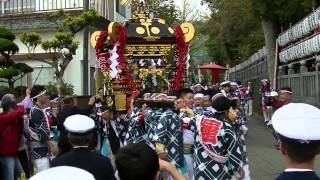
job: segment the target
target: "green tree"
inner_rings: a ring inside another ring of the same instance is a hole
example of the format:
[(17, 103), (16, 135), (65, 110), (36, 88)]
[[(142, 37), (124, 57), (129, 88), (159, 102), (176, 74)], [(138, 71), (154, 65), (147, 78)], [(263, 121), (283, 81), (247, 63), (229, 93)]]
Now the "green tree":
[(29, 73), (33, 72), (33, 68), (24, 63), (14, 63), (0, 69), (0, 78), (1, 78), (0, 82), (4, 82), (8, 84), (9, 87), (13, 89), (14, 87), (14, 83), (18, 80), (22, 79), (27, 73)]
[(177, 24), (178, 22), (178, 12), (175, 5), (173, 0), (147, 0), (146, 5), (148, 10), (155, 13), (156, 17), (164, 19), (170, 26), (173, 26)]
[(9, 30), (3, 27), (0, 27), (0, 53), (4, 58), (4, 59), (0, 61), (0, 66), (2, 67), (7, 66), (13, 64), (13, 63), (10, 59), (10, 57), (18, 52), (19, 50), (18, 46), (13, 42), (15, 39), (15, 35)]
[(99, 22), (103, 22), (106, 20), (102, 17), (94, 10), (89, 10), (84, 12), (78, 16), (71, 16), (63, 10), (60, 10), (49, 14), (47, 18), (52, 22), (56, 23), (56, 31), (52, 40), (41, 41), (37, 33), (33, 33), (23, 34), (20, 38), (21, 40), (28, 48), (33, 49), (41, 43), (41, 47), (47, 52), (51, 54), (51, 60), (37, 60), (48, 64), (54, 68), (54, 71), (56, 80), (56, 84), (59, 94), (63, 93), (61, 88), (65, 87), (63, 77), (66, 69), (72, 60), (79, 46), (79, 42), (75, 41), (75, 34), (81, 30), (85, 27), (91, 24), (96, 24)]
[(281, 32), (281, 28), (287, 29), (291, 23), (296, 23), (313, 10), (315, 4), (315, 0), (292, 0), (288, 1), (284, 0), (276, 0), (278, 1), (270, 0), (250, 0), (253, 5), (255, 14), (261, 17), (261, 19), (265, 40), (267, 52), (268, 53), (267, 60), (269, 79), (273, 81), (274, 65), (275, 54), (276, 44), (276, 39), (280, 32)]
[(4, 58), (1, 60), (0, 65), (0, 82), (4, 82), (8, 84), (8, 85), (12, 90), (14, 87), (14, 83), (18, 80), (22, 79), (25, 75), (26, 74), (32, 72), (33, 70), (31, 67), (24, 63), (16, 63), (11, 60), (11, 56), (18, 52), (19, 50), (18, 46), (13, 42), (15, 39), (15, 35), (9, 30), (3, 27), (0, 27), (0, 53)]
[(42, 39), (40, 35), (38, 33), (32, 32), (25, 32), (21, 34), (20, 37), (21, 42), (28, 48), (28, 53), (34, 53), (35, 51), (35, 50), (39, 44), (41, 44)]
[(209, 54), (215, 62), (222, 64), (236, 64), (246, 59), (253, 53), (264, 45), (264, 38), (262, 33), (262, 29), (259, 17), (253, 14), (252, 5), (250, 2), (252, 0), (207, 0), (213, 13), (211, 17), (205, 24), (201, 30), (202, 33), (209, 35), (209, 39), (206, 43), (208, 50)]
[(246, 59), (251, 54), (265, 44), (267, 49), (268, 55), (267, 59), (268, 65), (269, 79), (273, 79), (275, 53), (276, 39), (282, 29), (287, 29), (292, 24), (297, 22), (313, 10), (319, 4), (319, 0), (267, 0), (202, 0), (203, 2), (208, 3), (213, 13), (209, 24), (206, 30), (211, 33), (210, 39), (208, 43), (209, 52), (213, 52), (211, 48), (218, 50), (218, 54), (214, 53), (213, 55), (224, 57), (229, 61), (239, 60), (230, 64), (236, 64)]

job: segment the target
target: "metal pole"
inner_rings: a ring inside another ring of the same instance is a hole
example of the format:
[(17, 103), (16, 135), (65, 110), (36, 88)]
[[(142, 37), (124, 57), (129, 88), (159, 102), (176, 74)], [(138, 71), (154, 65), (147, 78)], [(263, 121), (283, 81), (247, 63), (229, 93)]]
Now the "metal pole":
[[(83, 95), (88, 95), (89, 93), (88, 89), (89, 83), (88, 84), (89, 74), (88, 56), (89, 42), (89, 32), (88, 27), (85, 27), (83, 31), (83, 62), (82, 60), (83, 66)], [(84, 8), (83, 6), (84, 11), (85, 11), (89, 10), (89, 2), (88, 0), (84, 0)]]

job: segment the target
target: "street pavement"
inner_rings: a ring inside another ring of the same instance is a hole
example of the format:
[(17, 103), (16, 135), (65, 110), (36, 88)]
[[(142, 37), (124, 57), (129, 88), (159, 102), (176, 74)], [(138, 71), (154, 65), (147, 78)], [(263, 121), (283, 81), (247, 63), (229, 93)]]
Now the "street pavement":
[[(285, 169), (285, 165), (279, 151), (275, 147), (276, 142), (272, 134), (271, 129), (267, 127), (263, 122), (263, 117), (254, 116), (249, 119), (248, 126), (249, 130), (247, 138), (247, 147), (250, 169), (250, 175), (252, 180), (270, 180), (274, 179)], [(316, 163), (316, 170), (318, 175), (320, 175), (320, 158), (317, 158)]]

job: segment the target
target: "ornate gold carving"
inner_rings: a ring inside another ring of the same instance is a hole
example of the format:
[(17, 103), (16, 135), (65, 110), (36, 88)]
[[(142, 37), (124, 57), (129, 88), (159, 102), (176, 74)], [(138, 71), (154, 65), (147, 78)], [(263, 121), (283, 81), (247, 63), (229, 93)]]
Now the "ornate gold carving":
[(195, 34), (195, 30), (194, 26), (190, 23), (184, 23), (180, 25), (181, 28), (184, 34), (184, 39), (186, 43), (187, 41), (187, 43), (191, 41), (194, 38)]
[(147, 22), (145, 21), (147, 20), (143, 19), (138, 20), (141, 22), (139, 23), (142, 23)]
[(91, 45), (94, 49), (96, 45), (96, 43), (101, 33), (101, 31), (95, 31), (91, 36)]
[(150, 22), (145, 22), (140, 24), (143, 26), (145, 26), (145, 28), (147, 31), (147, 35), (150, 36), (151, 36), (150, 32), (149, 27), (151, 24)]
[(141, 27), (137, 27), (136, 30), (137, 33), (141, 35), (145, 33), (145, 29)]
[(161, 24), (165, 24), (165, 20), (164, 19), (160, 19), (159, 17), (158, 22)]
[(168, 27), (168, 31), (172, 34), (174, 33), (174, 30), (170, 27)]
[(126, 94), (122, 93), (119, 93), (115, 94), (115, 105), (116, 107), (115, 106), (116, 111), (125, 111), (126, 109)]
[(160, 29), (157, 27), (152, 27), (151, 30), (152, 33), (157, 35), (158, 34), (160, 33)]
[(105, 100), (105, 102), (106, 102), (108, 107), (112, 107), (114, 103), (111, 96), (107, 96)]
[(127, 46), (126, 44), (126, 56), (160, 56), (164, 55), (164, 56), (169, 54), (173, 47), (172, 45), (168, 44), (146, 44), (132, 45), (128, 44)]

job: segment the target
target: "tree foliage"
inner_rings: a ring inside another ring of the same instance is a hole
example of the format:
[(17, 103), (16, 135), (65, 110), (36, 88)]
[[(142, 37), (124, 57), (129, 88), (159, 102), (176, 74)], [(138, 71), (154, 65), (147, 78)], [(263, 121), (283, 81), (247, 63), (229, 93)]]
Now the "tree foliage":
[(175, 5), (173, 0), (148, 0), (147, 3), (147, 9), (150, 11), (155, 13), (156, 17), (164, 19), (170, 26), (173, 26), (177, 24), (178, 20), (178, 12)]
[(8, 84), (10, 88), (14, 88), (14, 84), (17, 80), (22, 79), (25, 75), (26, 74), (32, 72), (33, 70), (31, 67), (24, 63), (16, 63), (11, 60), (11, 56), (18, 52), (19, 50), (18, 46), (13, 42), (15, 39), (15, 35), (9, 30), (3, 27), (0, 27), (0, 54), (5, 58), (1, 61), (0, 66), (0, 82), (4, 82)]
[(20, 37), (21, 42), (28, 48), (28, 52), (30, 53), (34, 53), (35, 51), (35, 50), (39, 44), (41, 44), (42, 39), (40, 35), (38, 33), (32, 32), (25, 32), (21, 34)]
[(29, 73), (33, 72), (33, 68), (24, 63), (13, 63), (8, 66), (2, 67), (0, 70), (0, 82), (4, 82), (7, 83), (10, 88), (14, 88), (14, 83), (18, 80), (22, 79), (27, 73)]
[[(60, 92), (61, 90), (61, 95), (65, 96), (68, 95), (74, 95), (74, 86), (70, 84), (66, 83), (64, 83), (63, 86), (62, 85)], [(51, 82), (50, 81), (46, 87), (47, 93), (48, 95), (53, 96), (59, 94), (58, 91), (56, 83)]]
[(215, 62), (222, 64), (226, 64), (230, 63), (232, 64), (236, 63), (247, 58), (257, 50), (263, 46), (264, 42), (264, 38), (260, 20), (259, 17), (252, 13), (253, 11), (252, 3), (249, 2), (252, 0), (208, 0), (205, 2), (209, 3), (209, 6), (213, 12), (211, 18), (205, 24), (203, 28), (201, 29), (202, 33), (209, 35), (209, 38), (206, 44), (209, 54)]
[[(267, 39), (268, 44), (275, 44), (275, 38), (281, 31), (281, 29), (287, 29), (292, 24), (297, 22), (313, 10), (313, 6), (316, 5), (313, 0), (276, 0), (202, 0), (203, 2), (208, 3), (213, 13), (209, 21), (203, 31), (210, 36), (207, 45), (210, 56), (219, 61), (226, 63), (237, 64), (247, 59), (252, 54), (263, 46)], [(264, 21), (267, 21), (274, 26), (262, 26)], [(269, 53), (274, 54), (274, 49), (270, 49)], [(275, 29), (268, 29), (268, 27), (272, 27)]]
[[(77, 50), (79, 46), (79, 42), (75, 41), (75, 34), (81, 30), (86, 26), (92, 24), (106, 20), (102, 17), (94, 10), (89, 10), (84, 12), (78, 16), (72, 16), (63, 10), (59, 10), (51, 13), (47, 16), (48, 20), (56, 24), (56, 32), (51, 40), (42, 41), (41, 46), (44, 50), (52, 55), (50, 60), (38, 60), (48, 64), (54, 68), (55, 76), (57, 82), (56, 85), (58, 88), (59, 93), (62, 93), (62, 89), (64, 86), (63, 76), (66, 69), (70, 63), (73, 59), (73, 55), (75, 55)], [(29, 45), (37, 46), (40, 42), (36, 37), (39, 36), (37, 33), (31, 33), (21, 37), (25, 45)]]
[(5, 66), (9, 65), (13, 63), (10, 59), (10, 57), (19, 51), (19, 49), (17, 45), (13, 42), (15, 39), (15, 35), (9, 30), (4, 27), (1, 27), (0, 25), (0, 55), (1, 55), (5, 58), (0, 62), (0, 66)]

